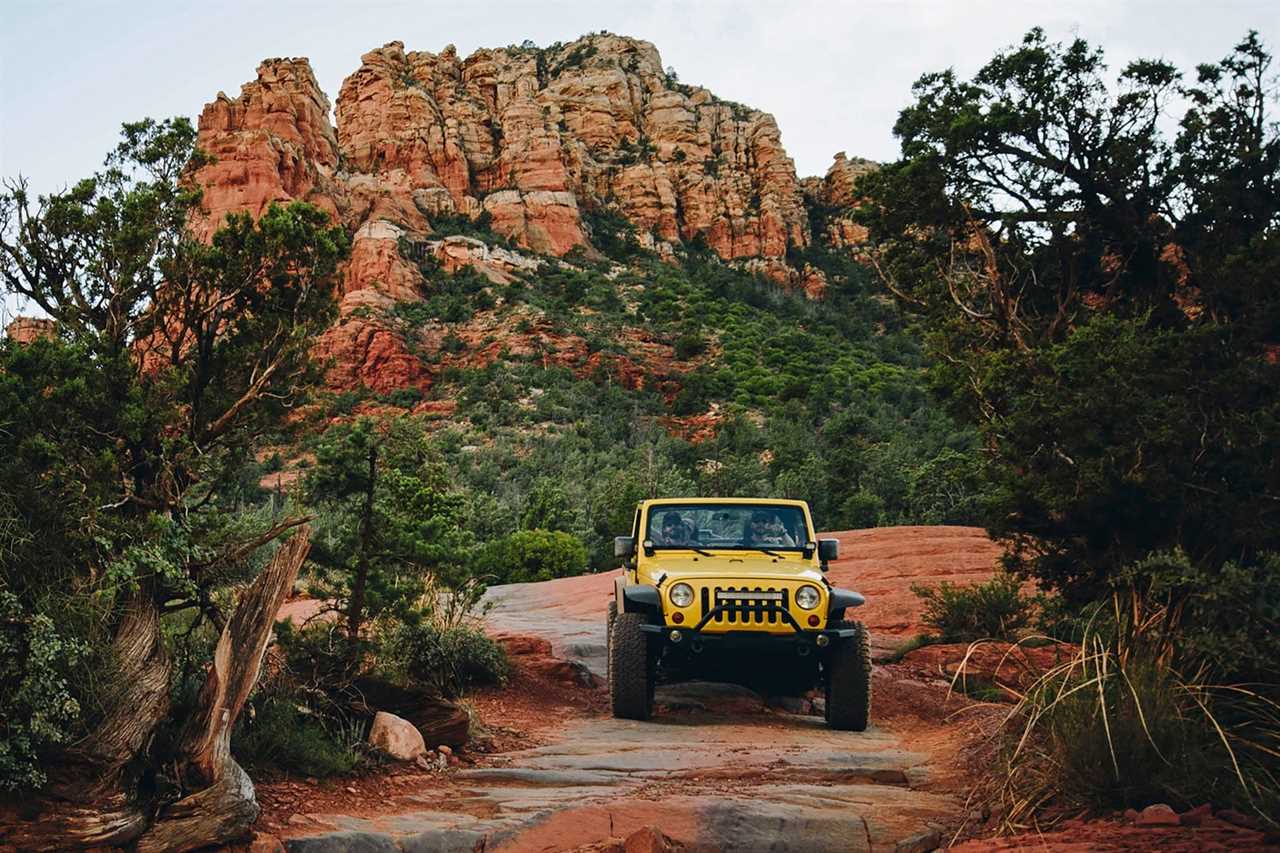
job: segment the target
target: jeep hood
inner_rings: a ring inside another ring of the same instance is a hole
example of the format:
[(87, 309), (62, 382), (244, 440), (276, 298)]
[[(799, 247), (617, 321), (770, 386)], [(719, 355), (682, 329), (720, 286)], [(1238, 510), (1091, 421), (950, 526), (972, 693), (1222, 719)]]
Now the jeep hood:
[(721, 580), (738, 583), (757, 580), (805, 580), (820, 584), (823, 576), (820, 570), (811, 562), (790, 554), (776, 559), (765, 554), (736, 552), (714, 552), (712, 557), (683, 553), (651, 557), (649, 570), (656, 577), (666, 572), (669, 580)]

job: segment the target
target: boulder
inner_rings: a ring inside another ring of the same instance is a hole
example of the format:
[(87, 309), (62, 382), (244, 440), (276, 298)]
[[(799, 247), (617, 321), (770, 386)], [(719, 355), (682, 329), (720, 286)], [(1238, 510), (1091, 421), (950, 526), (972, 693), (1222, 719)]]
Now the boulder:
[(427, 752), (423, 736), (413, 724), (402, 718), (384, 711), (380, 711), (375, 715), (368, 739), (370, 744), (393, 757), (405, 761), (412, 761)]
[(470, 727), (470, 719), (466, 711), (456, 703), (438, 696), (423, 688), (404, 687), (371, 677), (361, 677), (352, 685), (360, 699), (353, 707), (371, 714), (378, 710), (388, 711), (410, 722), (419, 731), (427, 746), (434, 748), (444, 744), (456, 749), (466, 746)]

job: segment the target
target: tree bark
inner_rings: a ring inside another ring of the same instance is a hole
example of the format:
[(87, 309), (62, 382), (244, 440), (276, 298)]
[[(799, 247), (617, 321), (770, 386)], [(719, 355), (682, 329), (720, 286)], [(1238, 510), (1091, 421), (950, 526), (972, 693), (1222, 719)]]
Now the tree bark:
[(179, 782), (185, 796), (158, 812), (153, 826), (139, 839), (137, 851), (184, 851), (235, 840), (245, 835), (260, 812), (251, 780), (230, 754), (230, 733), (260, 674), (262, 661), (277, 615), (310, 548), (309, 528), (305, 525), (278, 549), (271, 562), (242, 596), (238, 606), (220, 636), (196, 711), (184, 728), (180, 747)]
[(148, 810), (136, 795), (141, 773), (139, 758), (144, 752), (154, 731), (169, 710), (170, 661), (161, 640), (159, 613), (149, 596), (139, 593), (128, 602), (112, 643), (112, 657), (117, 667), (108, 674), (120, 692), (112, 697), (108, 714), (89, 736), (68, 750), (50, 766), (47, 793), (37, 800), (23, 804), (8, 830), (0, 829), (0, 841), (24, 850), (68, 849), (128, 843), (139, 836), (149, 824)]
[(230, 755), (230, 733), (257, 679), (276, 616), (310, 548), (308, 527), (304, 526), (280, 547), (267, 567), (242, 595), (238, 606), (221, 633), (196, 710), (183, 729), (176, 766), (182, 798), (162, 807), (140, 795), (150, 739), (169, 711), (170, 662), (160, 634), (160, 611), (149, 597), (139, 593), (127, 605), (113, 641), (113, 658), (119, 667), (107, 674), (119, 690), (110, 703), (112, 710), (87, 738), (51, 764), (47, 792), (40, 799), (0, 808), (0, 850), (10, 845), (19, 850), (64, 850), (136, 844), (139, 851), (184, 851), (223, 843), (246, 835), (259, 812), (251, 780)]

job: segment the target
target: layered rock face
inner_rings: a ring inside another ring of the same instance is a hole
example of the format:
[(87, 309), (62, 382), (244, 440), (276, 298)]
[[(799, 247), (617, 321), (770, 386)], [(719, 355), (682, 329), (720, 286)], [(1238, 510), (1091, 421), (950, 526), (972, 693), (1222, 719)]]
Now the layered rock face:
[[(431, 376), (385, 315), (395, 302), (420, 299), (424, 281), (419, 265), (427, 254), (448, 271), (470, 264), (497, 284), (546, 261), (451, 234), (484, 226), (536, 254), (562, 256), (578, 247), (593, 253), (593, 224), (604, 212), (629, 220), (642, 243), (667, 258), (680, 243), (703, 242), (720, 256), (819, 298), (826, 283), (818, 271), (788, 264), (788, 248), (804, 248), (812, 238), (806, 199), (771, 115), (718, 99), (705, 89), (682, 85), (664, 71), (658, 51), (648, 42), (602, 33), (545, 49), (530, 46), (480, 50), (461, 59), (451, 45), (438, 54), (409, 51), (397, 41), (363, 55), (361, 67), (345, 80), (336, 100), (336, 126), (330, 121), (330, 104), (305, 59), (268, 59), (235, 100), (221, 93), (200, 115), (198, 145), (216, 158), (193, 176), (204, 191), (205, 215), (195, 225), (206, 239), (232, 211), (260, 215), (270, 203), (306, 200), (328, 211), (353, 235), (351, 256), (342, 273), (341, 320), (316, 343), (319, 354), (332, 359), (331, 383), (343, 387), (362, 385), (382, 391), (430, 384)], [(823, 197), (824, 210), (847, 195), (843, 156), (821, 184), (806, 189)], [(851, 235), (841, 228), (831, 239), (847, 244)]]
[(306, 198), (338, 214), (353, 231), (370, 219), (386, 219), (410, 229), (427, 231), (438, 216), (488, 216), (494, 230), (537, 252), (559, 255), (590, 243), (590, 212), (608, 206), (632, 221), (646, 245), (674, 244), (700, 237), (723, 258), (783, 258), (789, 246), (807, 246), (809, 230), (799, 182), (771, 115), (717, 99), (706, 89), (680, 85), (663, 70), (658, 51), (647, 42), (601, 33), (553, 48), (483, 49), (463, 59), (450, 46), (439, 54), (407, 51), (397, 41), (368, 53), (337, 95), (337, 128), (329, 122), (329, 104), (305, 59), (267, 59), (236, 100), (220, 94), (201, 114), (199, 145), (218, 159), (196, 174), (205, 191), (210, 228), (232, 210), (259, 213), (271, 202)]
[(271, 203), (304, 200), (317, 204), (335, 216), (339, 213), (335, 198), (342, 191), (335, 174), (339, 160), (336, 134), (329, 118), (330, 102), (322, 92), (306, 59), (271, 59), (259, 65), (256, 81), (243, 85), (241, 95), (234, 101), (222, 93), (205, 107), (199, 119), (198, 146), (215, 160), (197, 171), (193, 178), (205, 190), (204, 205), (206, 216), (195, 225), (199, 234), (208, 238), (231, 212), (247, 212), (256, 217)]
[(5, 334), (7, 338), (18, 344), (29, 344), (41, 338), (54, 338), (57, 333), (56, 323), (52, 320), (26, 316), (19, 316), (12, 320), (5, 329)]
[(804, 196), (814, 210), (821, 212), (821, 221), (812, 222), (815, 231), (814, 238), (836, 247), (856, 248), (867, 240), (867, 231), (865, 227), (854, 222), (850, 215), (858, 200), (854, 192), (854, 185), (857, 179), (877, 168), (877, 163), (860, 158), (849, 159), (844, 152), (838, 152), (824, 178), (806, 178), (801, 182)]

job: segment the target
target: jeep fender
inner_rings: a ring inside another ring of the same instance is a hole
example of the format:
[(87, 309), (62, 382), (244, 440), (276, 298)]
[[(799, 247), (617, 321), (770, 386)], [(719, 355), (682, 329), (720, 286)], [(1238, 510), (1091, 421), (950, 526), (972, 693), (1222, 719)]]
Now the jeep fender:
[(837, 588), (831, 588), (830, 593), (828, 613), (831, 618), (842, 619), (845, 609), (859, 607), (865, 603), (865, 597), (858, 592)]
[(621, 612), (655, 614), (660, 610), (660, 595), (656, 586), (639, 584), (626, 585), (623, 578), (617, 578), (615, 582), (615, 597), (618, 603), (618, 611)]

